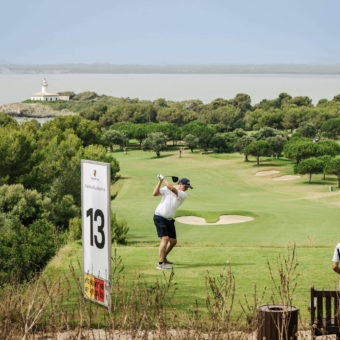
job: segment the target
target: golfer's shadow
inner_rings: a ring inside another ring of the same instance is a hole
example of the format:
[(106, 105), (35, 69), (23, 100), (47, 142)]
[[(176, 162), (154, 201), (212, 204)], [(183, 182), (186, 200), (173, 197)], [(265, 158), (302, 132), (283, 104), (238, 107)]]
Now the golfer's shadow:
[(184, 263), (179, 263), (177, 261), (174, 267), (177, 268), (191, 268), (208, 267), (206, 268), (213, 267), (226, 267), (230, 265), (231, 267), (244, 266), (251, 266), (256, 264), (254, 263), (242, 263), (234, 262), (229, 264), (225, 263), (220, 263), (222, 262), (216, 263), (192, 263), (188, 264)]

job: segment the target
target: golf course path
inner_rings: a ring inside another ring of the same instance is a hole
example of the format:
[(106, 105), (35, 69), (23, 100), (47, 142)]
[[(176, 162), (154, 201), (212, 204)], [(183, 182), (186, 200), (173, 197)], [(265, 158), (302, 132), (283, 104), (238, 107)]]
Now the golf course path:
[(239, 223), (251, 221), (254, 219), (252, 217), (236, 215), (221, 215), (219, 220), (217, 222), (213, 223), (207, 223), (205, 219), (200, 217), (194, 216), (181, 216), (174, 219), (178, 222), (186, 224), (197, 225), (221, 225)]

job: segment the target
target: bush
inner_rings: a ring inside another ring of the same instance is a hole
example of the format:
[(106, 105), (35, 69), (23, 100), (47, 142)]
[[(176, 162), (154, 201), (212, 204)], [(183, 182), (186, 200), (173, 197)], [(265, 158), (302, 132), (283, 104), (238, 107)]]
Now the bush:
[(111, 212), (111, 235), (112, 243), (114, 243), (126, 245), (127, 243), (127, 234), (129, 230), (127, 223), (125, 219), (119, 220), (117, 219), (116, 214)]
[(58, 242), (58, 238), (54, 226), (46, 220), (36, 220), (29, 228), (25, 227), (17, 220), (11, 222), (0, 235), (0, 283), (10, 282), (15, 277), (18, 281), (29, 280), (35, 272), (41, 271), (46, 264), (56, 253)]
[(60, 229), (66, 229), (69, 221), (70, 219), (75, 217), (79, 215), (79, 210), (80, 210), (75, 204), (74, 199), (72, 195), (66, 195), (59, 199), (55, 198), (53, 206), (51, 213), (51, 217), (50, 220)]
[(49, 218), (50, 214), (51, 207), (51, 203), (50, 199), (43, 197), (41, 193), (39, 193), (35, 190), (25, 189), (22, 184), (15, 184), (13, 185), (4, 185), (0, 187), (0, 213), (4, 213), (9, 218), (15, 218), (19, 220), (22, 224), (26, 225), (30, 224), (37, 219)]
[(11, 117), (7, 114), (3, 112), (1, 113), (0, 114), (0, 126), (5, 126), (3, 127), (10, 126), (18, 126), (18, 125), (17, 121), (13, 118)]

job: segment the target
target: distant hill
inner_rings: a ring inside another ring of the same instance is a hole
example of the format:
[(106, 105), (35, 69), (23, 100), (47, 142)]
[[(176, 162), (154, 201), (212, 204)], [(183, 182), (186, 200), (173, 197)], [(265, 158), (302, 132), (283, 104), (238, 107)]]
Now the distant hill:
[(43, 65), (5, 64), (0, 64), (0, 73), (6, 74), (7, 73), (90, 73), (123, 74), (213, 74), (340, 74), (340, 64), (321, 64), (317, 65), (299, 64), (248, 65), (159, 65), (121, 65), (106, 63), (84, 64), (68, 63), (70, 64), (47, 64)]

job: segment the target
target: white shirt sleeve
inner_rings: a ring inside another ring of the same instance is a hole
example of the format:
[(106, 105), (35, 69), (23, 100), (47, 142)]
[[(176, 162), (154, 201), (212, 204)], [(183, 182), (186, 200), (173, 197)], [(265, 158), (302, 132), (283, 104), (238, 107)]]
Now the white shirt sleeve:
[(340, 249), (340, 244), (338, 244), (335, 249), (334, 252), (333, 258), (332, 262), (340, 262), (340, 255), (339, 257)]
[(187, 195), (184, 191), (178, 190), (178, 197), (182, 202), (186, 199)]
[(161, 195), (163, 195), (167, 192), (167, 188), (166, 187), (162, 187), (160, 190)]

